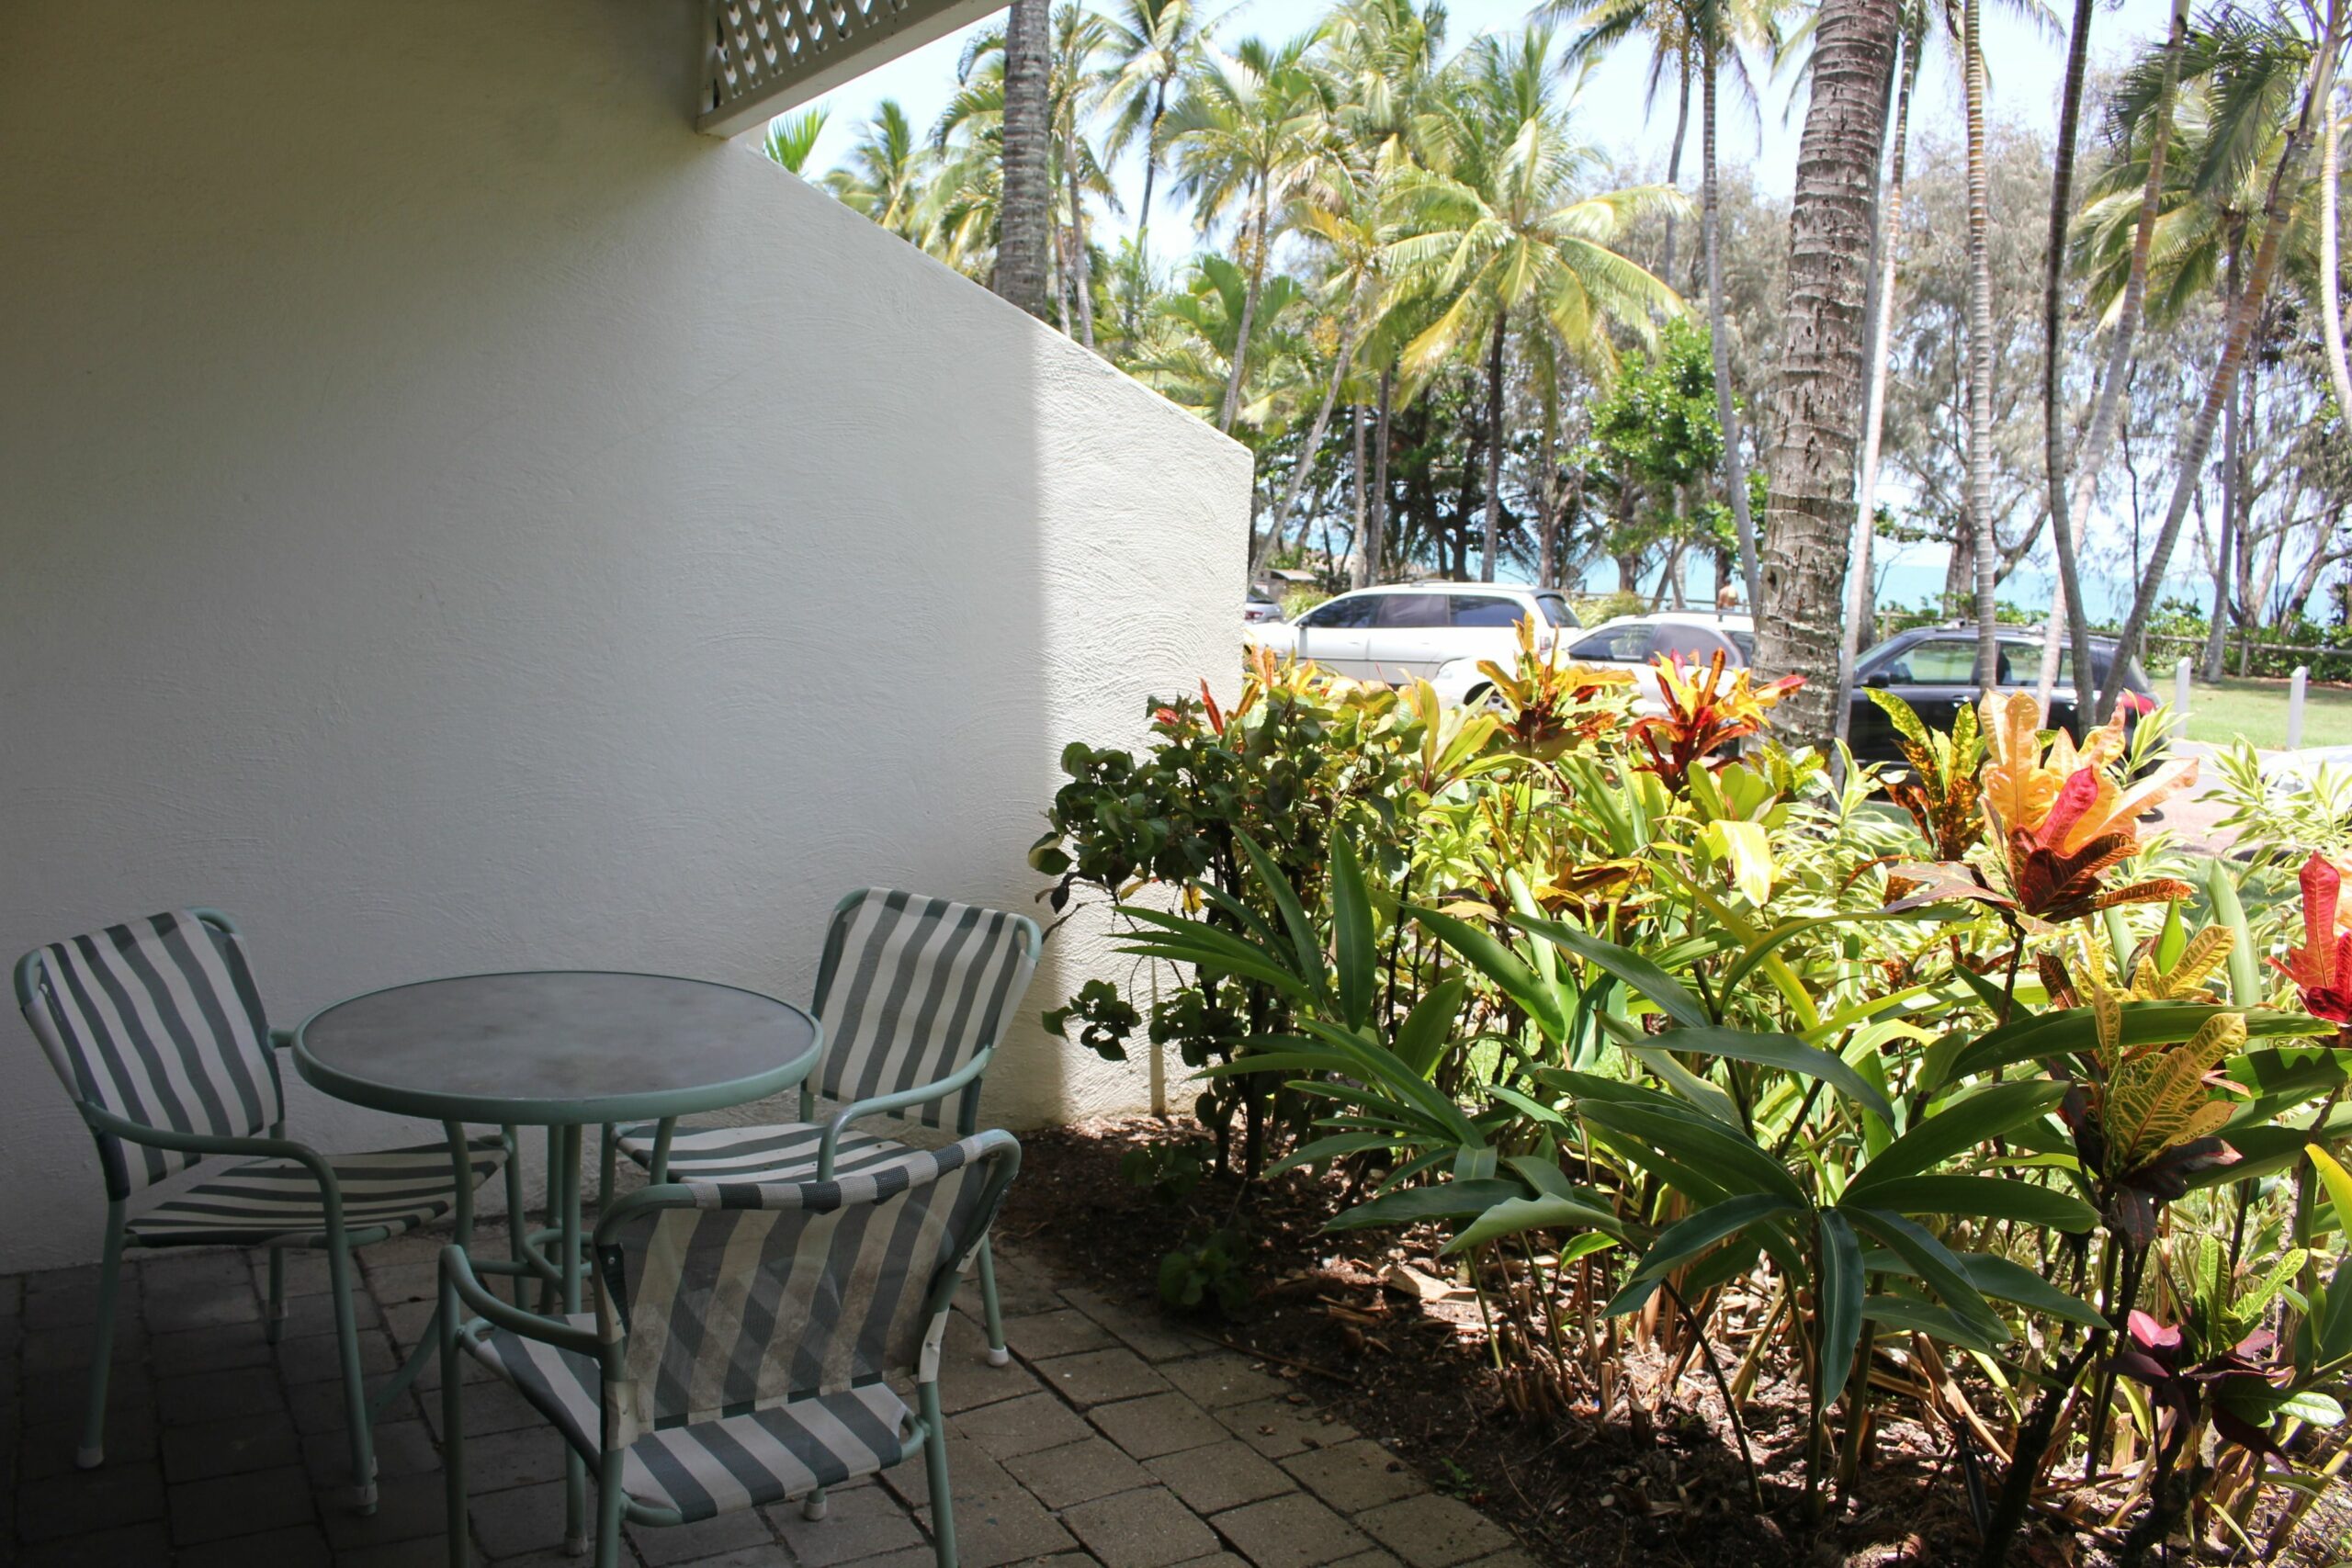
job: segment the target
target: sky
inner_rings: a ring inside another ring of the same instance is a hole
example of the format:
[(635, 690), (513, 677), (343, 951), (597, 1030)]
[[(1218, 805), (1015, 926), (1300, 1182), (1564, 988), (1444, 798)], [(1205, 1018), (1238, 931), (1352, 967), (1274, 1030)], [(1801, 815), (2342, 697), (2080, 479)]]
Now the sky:
[[(2055, 123), (2064, 62), (2064, 16), (2034, 6), (2048, 0), (2007, 0), (1987, 9), (1984, 25), (1991, 118), (2050, 131)], [(830, 115), (807, 169), (813, 177), (840, 162), (853, 143), (857, 127), (884, 97), (897, 98), (918, 130), (926, 134), (956, 89), (956, 68), (969, 35), (999, 20), (994, 17), (888, 62), (819, 101)], [(1613, 154), (1628, 169), (1662, 178), (1676, 114), (1670, 85), (1653, 107), (1646, 100), (1646, 52), (1635, 46), (1603, 61), (1586, 79), (1577, 108), (1588, 140)], [(1805, 104), (1790, 102), (1789, 85), (1768, 80), (1763, 61), (1752, 64), (1759, 101), (1751, 108), (1728, 96), (1719, 152), (1726, 166), (1747, 165), (1758, 188), (1784, 197), (1791, 189)], [(2162, 38), (2169, 14), (2166, 0), (2100, 0), (2093, 28), (2093, 75), (2119, 65)], [(1219, 13), (1209, 0), (1219, 38), (1288, 38), (1311, 26), (1329, 0), (1242, 0)], [(1937, 544), (1882, 547), (1876, 562), (1883, 595), (1905, 604), (1932, 594), (1940, 585), (1946, 549)], [(1956, 51), (1946, 44), (1928, 55), (1913, 110), (1914, 130), (1958, 126), (1963, 107)], [(1448, 51), (1458, 51), (1481, 32), (1516, 30), (1527, 20), (1528, 0), (1451, 0)], [(1142, 181), (1141, 161), (1132, 152), (1114, 172), (1125, 212), (1094, 218), (1095, 234), (1103, 242), (1132, 233)], [(1186, 214), (1162, 178), (1155, 207), (1154, 252), (1165, 255), (1181, 248), (1177, 229)], [(2046, 541), (2004, 588), (2004, 598), (2039, 601), (2048, 593)], [(1696, 190), (1697, 127), (1692, 124), (1682, 183)], [(2186, 591), (2194, 578), (2177, 551), (2174, 572)], [(2100, 583), (2102, 599), (2128, 592), (2127, 583)], [(2112, 523), (2094, 518), (2094, 536), (2116, 530)], [(1883, 488), (1882, 498), (1900, 507), (1902, 496)]]

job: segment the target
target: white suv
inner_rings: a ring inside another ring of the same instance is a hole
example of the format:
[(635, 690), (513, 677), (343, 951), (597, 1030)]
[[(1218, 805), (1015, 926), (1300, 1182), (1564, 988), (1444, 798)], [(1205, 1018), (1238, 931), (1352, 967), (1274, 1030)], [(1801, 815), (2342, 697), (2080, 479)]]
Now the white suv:
[(1358, 589), (1317, 605), (1289, 623), (1246, 626), (1245, 640), (1308, 660), (1340, 675), (1395, 682), (1435, 676), (1442, 666), (1463, 660), (1494, 660), (1508, 665), (1517, 654), (1516, 624), (1532, 619), (1537, 629), (1539, 649), (1548, 649), (1560, 631), (1581, 626), (1560, 592), (1516, 584), (1425, 582)]

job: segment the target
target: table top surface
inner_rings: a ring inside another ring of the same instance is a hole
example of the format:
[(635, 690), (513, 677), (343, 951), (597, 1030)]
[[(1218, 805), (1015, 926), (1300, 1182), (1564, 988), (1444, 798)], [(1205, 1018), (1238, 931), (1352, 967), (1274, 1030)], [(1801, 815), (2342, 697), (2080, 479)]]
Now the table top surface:
[(809, 1014), (787, 1002), (741, 988), (674, 976), (595, 971), (535, 971), (431, 979), (376, 991), (323, 1009), (300, 1026), (293, 1047), (297, 1068), (306, 1081), (338, 1098), (384, 1111), (443, 1120), (542, 1125), (587, 1124), (686, 1114), (757, 1100), (797, 1085), (815, 1065), (821, 1031)]

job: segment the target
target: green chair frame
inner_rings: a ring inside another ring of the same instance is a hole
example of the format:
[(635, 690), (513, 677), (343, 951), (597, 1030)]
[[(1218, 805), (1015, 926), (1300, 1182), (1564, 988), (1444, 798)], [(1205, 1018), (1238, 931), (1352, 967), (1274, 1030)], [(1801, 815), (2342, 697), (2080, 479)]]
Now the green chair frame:
[[(268, 1063), (282, 1114), (263, 1137), (187, 1134), (126, 1120), (72, 1092), (72, 1100), (93, 1136), (205, 1156), (219, 1155), (290, 1160), (304, 1166), (319, 1187), (326, 1224), (322, 1235), (291, 1235), (263, 1243), (270, 1248), (265, 1341), (277, 1344), (285, 1321), (285, 1252), (300, 1245), (326, 1252), (355, 1476), (352, 1504), (361, 1515), (376, 1511), (379, 1495), (372, 1436), (373, 1420), (417, 1375), (435, 1341), (424, 1337), (391, 1381), (371, 1400), (364, 1382), (356, 1331), (353, 1271), (355, 1250), (397, 1234), (387, 1224), (346, 1228), (340, 1186), (329, 1159), (308, 1145), (285, 1137), (283, 1089), (274, 1053), (292, 1046), (293, 1031), (271, 1029)], [(104, 1463), (104, 1432), (122, 1258), (131, 1245), (146, 1249), (220, 1244), (197, 1235), (143, 1241), (129, 1234), (129, 1200), (110, 1193), (100, 1269), (93, 1357), (76, 1466), (91, 1470)], [(444, 1122), (455, 1170), (454, 1224), (460, 1244), (470, 1240), (474, 1222), (469, 1143), (462, 1124)], [(46, 968), (40, 948), (22, 955), (14, 967), (14, 984), (20, 1010), (37, 1006)], [(187, 911), (232, 940), (241, 935), (233, 920), (217, 908), (194, 908)], [(514, 1151), (510, 1138), (503, 1143), (503, 1158), (511, 1173)]]
[[(627, 1377), (628, 1335), (611, 1338), (575, 1324), (524, 1310), (501, 1299), (481, 1283), (463, 1246), (450, 1245), (440, 1254), (440, 1293), (437, 1314), (442, 1359), (443, 1450), (450, 1568), (469, 1568), (460, 1342), (503, 1328), (594, 1360), (605, 1397)], [(924, 1456), (937, 1568), (958, 1568), (945, 1436), (935, 1364), (916, 1383), (915, 1433)], [(593, 1547), (595, 1568), (617, 1568), (622, 1524), (673, 1526), (684, 1522), (675, 1511), (641, 1506), (628, 1496), (621, 1483), (627, 1450), (602, 1445), (595, 1453), (582, 1453), (597, 1475), (597, 1517)], [(702, 1207), (693, 1185), (662, 1183), (647, 1186), (605, 1205), (594, 1233), (594, 1254), (601, 1258), (618, 1229), (661, 1210)], [(994, 1161), (980, 1211), (990, 1222), (1020, 1165), (1021, 1145), (1007, 1132), (980, 1134), (978, 1156)], [(923, 1318), (933, 1322), (948, 1313), (967, 1260), (986, 1258), (986, 1224), (963, 1257), (944, 1261), (927, 1288)], [(609, 1288), (599, 1271), (597, 1289)]]
[[(1008, 1002), (1005, 1018), (991, 1020), (992, 1031), (963, 1066), (937, 1080), (900, 1091), (848, 1102), (823, 1123), (814, 1179), (827, 1180), (832, 1176), (839, 1139), (854, 1122), (871, 1116), (894, 1114), (963, 1093), (956, 1122), (956, 1137), (970, 1137), (978, 1132), (978, 1086), (992, 1059), (1001, 1030), (1016, 1011), (1022, 996), (1017, 992)], [(990, 1246), (984, 1236), (977, 1257), (989, 1348), (988, 1363), (1000, 1368), (1010, 1364)], [(831, 929), (849, 918), (872, 890), (861, 888), (841, 897), (832, 909), (810, 1011), (821, 1020), (835, 977), (841, 954), (830, 937)], [(619, 1131), (607, 1124), (601, 1129), (599, 1190), (605, 1201), (610, 1202), (616, 1178)], [(668, 1183), (668, 1156), (678, 1118), (671, 1117), (659, 1121), (655, 1149), (646, 1166), (650, 1184)], [(1035, 919), (1013, 914), (1024, 960), (1034, 966), (1041, 953), (1043, 935)], [(815, 1124), (820, 1067), (800, 1084), (797, 1114), (801, 1123)], [(811, 1506), (810, 1517), (821, 1517), (821, 1493)]]

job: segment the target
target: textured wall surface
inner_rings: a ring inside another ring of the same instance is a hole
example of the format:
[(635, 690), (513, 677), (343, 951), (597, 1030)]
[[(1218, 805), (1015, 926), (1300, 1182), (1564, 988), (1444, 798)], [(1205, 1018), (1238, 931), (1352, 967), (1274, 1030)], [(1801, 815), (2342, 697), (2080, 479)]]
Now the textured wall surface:
[[(1035, 909), (1023, 861), (1069, 739), (1142, 739), (1147, 698), (1232, 669), (1249, 470), (1240, 448), (752, 153), (690, 131), (695, 0), (230, 0), (183, 7), (154, 1), (95, 20), (72, 5), (0, 12), (0, 454), (1, 959), (41, 941), (167, 906), (211, 903), (240, 917), (277, 1023), (362, 989), (441, 972), (604, 965), (691, 974), (806, 998), (825, 911), (847, 887), (878, 882)], [(0, 1270), (94, 1257), (103, 1201), (90, 1144), (21, 1025), (0, 1052), (13, 1182)], [(1012, 1126), (1139, 1102), (1143, 1085), (1044, 1037), (1035, 1015), (1106, 962), (1096, 933), (1057, 935), (983, 1107)], [(410, 1130), (295, 1089), (293, 1129), (326, 1147)]]

